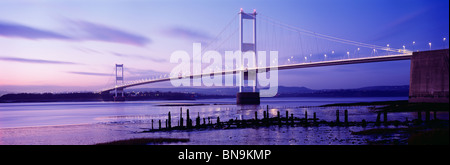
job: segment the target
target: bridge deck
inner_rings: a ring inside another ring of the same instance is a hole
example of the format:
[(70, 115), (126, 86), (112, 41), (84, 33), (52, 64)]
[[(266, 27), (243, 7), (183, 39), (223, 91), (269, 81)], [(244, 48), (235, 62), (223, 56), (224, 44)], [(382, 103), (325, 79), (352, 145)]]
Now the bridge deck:
[[(347, 59), (335, 60), (316, 62), (305, 63), (291, 64), (275, 66), (264, 67), (254, 68), (248, 68), (247, 71), (257, 71), (259, 70), (268, 71), (276, 69), (281, 70), (293, 69), (302, 68), (319, 67), (324, 66), (343, 65), (352, 64), (366, 63), (377, 62), (391, 61), (402, 60), (409, 60), (412, 56), (412, 52), (407, 54), (394, 55), (382, 56), (369, 57), (359, 58)], [(162, 78), (154, 80), (144, 81), (131, 84), (127, 84), (123, 85), (102, 90), (101, 92), (107, 92), (112, 91), (116, 89), (120, 89), (146, 84), (161, 82), (168, 81), (172, 79), (177, 79), (177, 77), (173, 77), (171, 78)], [(206, 73), (201, 74), (184, 76), (178, 77), (178, 79), (187, 78), (200, 78), (203, 76), (214, 75), (214, 74), (218, 75), (235, 74), (245, 70), (239, 69), (231, 70), (227, 71)]]

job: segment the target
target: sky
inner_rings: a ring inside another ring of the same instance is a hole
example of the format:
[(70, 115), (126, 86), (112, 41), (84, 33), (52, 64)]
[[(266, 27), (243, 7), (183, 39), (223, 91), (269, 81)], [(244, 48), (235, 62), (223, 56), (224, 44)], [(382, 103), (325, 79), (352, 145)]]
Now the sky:
[[(6, 0), (0, 2), (0, 92), (49, 92), (94, 91), (114, 85), (115, 64), (124, 64), (125, 77), (128, 81), (155, 77), (169, 73), (177, 65), (168, 61), (173, 51), (182, 50), (192, 54), (192, 44), (196, 42), (204, 44), (211, 43), (231, 21), (231, 25), (237, 25), (235, 18), (241, 7), (245, 12), (251, 12), (256, 9), (259, 18), (269, 18), (291, 26), (322, 34), (365, 43), (401, 49), (403, 45), (409, 50), (430, 50), (428, 43), (432, 42), (432, 49), (448, 48), (449, 28), (449, 1), (443, 0), (273, 0), (194, 0), (188, 1), (174, 0), (19, 0)], [(314, 89), (344, 89), (370, 86), (409, 85), (410, 60), (398, 61), (288, 70), (279, 72), (279, 86), (302, 86)], [(353, 55), (355, 47), (321, 44), (314, 54), (330, 54), (335, 51), (331, 46), (336, 46), (336, 54), (339, 49), (350, 51)], [(147, 85), (140, 87), (171, 87), (170, 82)], [(316, 47), (312, 41), (303, 39), (301, 44)], [(286, 58), (290, 56), (280, 54), (280, 64)], [(298, 46), (291, 46), (302, 52)], [(266, 27), (271, 25), (257, 24)], [(284, 33), (281, 29), (278, 33)]]

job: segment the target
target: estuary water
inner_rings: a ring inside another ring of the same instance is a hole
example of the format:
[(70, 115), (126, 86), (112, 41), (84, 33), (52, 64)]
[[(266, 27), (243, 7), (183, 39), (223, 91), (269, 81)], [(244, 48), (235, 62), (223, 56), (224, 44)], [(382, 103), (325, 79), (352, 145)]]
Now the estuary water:
[[(324, 104), (381, 101), (406, 100), (406, 97), (376, 97), (354, 98), (302, 98), (262, 98), (260, 106), (236, 106), (234, 98), (224, 99), (186, 100), (168, 101), (140, 101), (118, 102), (60, 102), (28, 103), (12, 103), (0, 104), (0, 144), (93, 144), (126, 139), (144, 137), (187, 138), (189, 142), (170, 144), (314, 144), (365, 144), (365, 139), (359, 139), (349, 134), (353, 131), (358, 131), (367, 128), (353, 127), (310, 127), (306, 128), (286, 127), (273, 127), (220, 130), (188, 131), (181, 131), (146, 133), (141, 132), (152, 127), (152, 121), (166, 120), (169, 112), (171, 112), (173, 126), (178, 124), (181, 108), (185, 120), (187, 108), (192, 119), (198, 116), (202, 118), (210, 118), (214, 124), (216, 119), (219, 115), (222, 122), (231, 119), (253, 119), (256, 110), (261, 119), (263, 111), (269, 109), (270, 116), (276, 116), (278, 110), (283, 117), (287, 111), (297, 117), (304, 117), (305, 110), (311, 118), (315, 111), (319, 120), (331, 121), (335, 120), (336, 109), (349, 111), (349, 121), (375, 121), (377, 114), (367, 106), (337, 107), (317, 107)], [(389, 120), (411, 120), (417, 118), (417, 114), (408, 112), (389, 113)], [(448, 113), (442, 115), (448, 119)]]

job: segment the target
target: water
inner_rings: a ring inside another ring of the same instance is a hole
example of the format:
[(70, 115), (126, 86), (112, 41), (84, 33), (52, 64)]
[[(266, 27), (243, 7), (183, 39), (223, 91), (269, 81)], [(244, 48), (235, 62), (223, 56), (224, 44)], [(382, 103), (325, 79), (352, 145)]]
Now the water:
[[(365, 144), (364, 140), (355, 138), (349, 134), (353, 131), (358, 131), (364, 128), (354, 127), (341, 128), (331, 127), (317, 127), (305, 128), (275, 127), (253, 128), (225, 130), (191, 131), (181, 131), (150, 133), (137, 133), (151, 127), (151, 120), (156, 121), (160, 119), (164, 122), (167, 118), (167, 112), (171, 112), (173, 125), (177, 125), (181, 107), (183, 110), (183, 118), (186, 118), (186, 109), (190, 110), (191, 119), (197, 117), (206, 118), (210, 117), (214, 123), (218, 115), (223, 122), (232, 119), (247, 119), (254, 118), (254, 112), (257, 111), (260, 118), (268, 104), (270, 116), (276, 116), (278, 110), (283, 117), (287, 111), (297, 117), (304, 117), (304, 112), (308, 111), (310, 118), (315, 111), (319, 120), (335, 121), (336, 108), (342, 110), (347, 109), (349, 113), (349, 121), (360, 121), (364, 119), (368, 121), (376, 121), (376, 114), (367, 107), (311, 107), (325, 104), (378, 101), (407, 100), (403, 97), (378, 97), (376, 98), (262, 98), (260, 106), (241, 106), (235, 105), (235, 99), (215, 99), (180, 101), (147, 101), (125, 102), (67, 102), (45, 103), (16, 103), (0, 104), (0, 144), (92, 144), (109, 141), (139, 137), (183, 137), (191, 140), (185, 144)], [(407, 119), (411, 120), (417, 118), (416, 113), (404, 112), (389, 114), (389, 120), (398, 120), (403, 121)]]
[[(88, 124), (110, 122), (147, 122), (152, 119), (157, 120), (162, 120), (167, 118), (167, 114), (170, 110), (174, 120), (179, 118), (180, 108), (183, 108), (185, 113), (186, 109), (190, 109), (190, 115), (196, 117), (199, 113), (201, 117), (208, 117), (215, 118), (219, 116), (223, 119), (228, 119), (238, 117), (249, 118), (253, 118), (255, 110), (259, 111), (261, 115), (266, 106), (269, 105), (271, 115), (276, 115), (276, 111), (281, 111), (286, 110), (297, 115), (303, 115), (305, 110), (316, 111), (318, 116), (328, 117), (329, 115), (333, 120), (334, 116), (329, 114), (335, 113), (335, 109), (317, 108), (297, 108), (304, 106), (315, 106), (334, 103), (344, 103), (368, 101), (402, 100), (406, 98), (262, 98), (260, 106), (240, 106), (234, 105), (236, 99), (231, 98), (227, 99), (211, 99), (191, 101), (146, 101), (124, 102), (67, 102), (33, 103), (18, 103), (0, 104), (0, 128), (30, 127), (41, 126), (83, 124)], [(361, 111), (356, 113), (364, 113), (368, 117), (372, 115), (367, 113), (366, 109), (354, 109)], [(187, 104), (206, 104), (197, 106), (182, 106)]]

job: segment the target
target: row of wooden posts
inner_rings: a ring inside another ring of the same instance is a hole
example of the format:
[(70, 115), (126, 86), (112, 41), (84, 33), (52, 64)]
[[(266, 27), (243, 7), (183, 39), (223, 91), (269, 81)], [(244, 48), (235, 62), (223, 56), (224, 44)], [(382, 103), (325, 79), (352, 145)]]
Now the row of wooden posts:
[[(180, 116), (178, 124), (178, 126), (174, 127), (172, 127), (171, 113), (169, 110), (168, 114), (168, 118), (165, 122), (166, 126), (166, 129), (179, 128), (186, 128), (188, 129), (193, 127), (193, 124), (192, 119), (190, 119), (189, 109), (186, 110), (186, 126), (184, 126), (184, 120), (183, 115), (182, 108), (180, 108)], [(201, 126), (200, 121), (201, 123), (201, 119), (199, 113), (196, 119), (196, 127)], [(206, 124), (206, 118), (203, 118), (203, 125), (211, 125), (212, 123), (211, 119), (212, 118), (208, 117), (208, 124)], [(161, 124), (161, 120), (159, 120), (158, 123), (159, 127), (157, 128), (162, 129)], [(153, 124), (154, 126), (154, 121), (152, 118), (152, 130), (154, 129)], [(217, 123), (220, 123), (220, 117), (217, 117)]]
[[(265, 125), (285, 125), (304, 124), (308, 123), (308, 120), (312, 120), (312, 124), (317, 124), (319, 119), (317, 117), (314, 111), (312, 119), (308, 119), (308, 113), (309, 112), (305, 111), (305, 118), (300, 118), (294, 117), (293, 113), (290, 114), (290, 116), (288, 111), (285, 112), (285, 117), (281, 117), (280, 111), (277, 111), (277, 116), (270, 118), (269, 108), (267, 105), (266, 111), (263, 111), (263, 118), (258, 120), (258, 113), (259, 112), (255, 111), (254, 119), (244, 120), (235, 120), (231, 119), (227, 122), (221, 122), (219, 116), (217, 117), (215, 125), (213, 124), (210, 117), (206, 118), (203, 118), (203, 124), (201, 124), (201, 120), (199, 112), (195, 120), (195, 127), (218, 126), (218, 127), (234, 125), (241, 126), (249, 126), (254, 125), (252, 126)], [(194, 128), (192, 119), (190, 117), (189, 109), (186, 110), (186, 119), (183, 118), (183, 111), (180, 107), (180, 117), (177, 126), (173, 127), (172, 122), (171, 111), (168, 112), (168, 118), (165, 122), (165, 129), (187, 129)], [(344, 111), (345, 117), (344, 124), (348, 124), (348, 111), (346, 110)], [(339, 110), (336, 110), (336, 123), (340, 124), (339, 115)], [(158, 129), (162, 129), (162, 121), (158, 119)], [(152, 130), (154, 130), (154, 120), (152, 120)], [(184, 120), (186, 120), (186, 125), (184, 124)], [(208, 120), (208, 122), (205, 121)]]
[[(313, 118), (308, 118), (308, 113), (306, 110), (303, 118), (294, 117), (293, 113), (289, 114), (288, 110), (285, 113), (285, 117), (280, 116), (280, 111), (277, 111), (277, 116), (270, 118), (269, 108), (267, 105), (267, 110), (263, 112), (263, 118), (258, 120), (258, 113), (256, 110), (254, 115), (254, 119), (243, 120), (231, 119), (227, 122), (221, 122), (219, 116), (217, 117), (215, 125), (212, 122), (211, 117), (203, 118), (203, 124), (201, 124), (201, 119), (199, 112), (195, 120), (195, 128), (200, 128), (204, 127), (213, 126), (221, 128), (223, 126), (249, 126), (272, 125), (290, 125), (299, 124), (306, 125), (311, 124), (315, 125), (319, 123), (339, 126), (340, 125), (348, 126), (350, 122), (349, 123), (348, 116), (348, 110), (344, 110), (344, 119), (343, 124), (340, 120), (340, 110), (336, 110), (336, 120), (331, 122), (322, 121), (318, 122), (319, 119), (316, 116), (316, 112), (313, 113)], [(165, 130), (180, 129), (189, 129), (194, 128), (193, 122), (190, 116), (189, 109), (186, 110), (186, 119), (183, 118), (183, 111), (180, 107), (180, 117), (178, 123), (178, 125), (173, 127), (172, 124), (171, 111), (168, 112), (168, 118), (165, 122)], [(387, 110), (382, 112), (378, 112), (376, 121), (374, 125), (381, 125), (381, 115), (383, 112), (383, 123), (388, 125)], [(368, 123), (364, 119), (360, 122), (351, 122), (354, 124), (364, 126)], [(430, 111), (426, 111), (426, 121), (430, 121)], [(160, 119), (158, 122), (158, 129), (162, 130), (162, 123)], [(418, 121), (422, 122), (421, 121), (421, 113), (419, 110), (418, 115)], [(152, 130), (154, 130), (154, 120), (152, 120)], [(436, 112), (434, 112), (434, 117), (436, 120)], [(187, 120), (185, 125), (184, 120)], [(310, 120), (311, 122), (307, 122)], [(205, 121), (208, 120), (208, 122)]]

